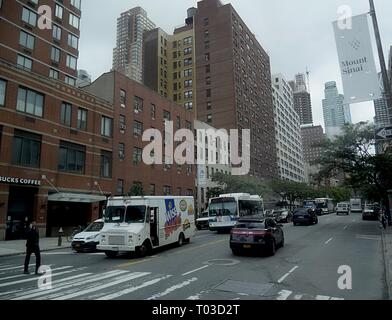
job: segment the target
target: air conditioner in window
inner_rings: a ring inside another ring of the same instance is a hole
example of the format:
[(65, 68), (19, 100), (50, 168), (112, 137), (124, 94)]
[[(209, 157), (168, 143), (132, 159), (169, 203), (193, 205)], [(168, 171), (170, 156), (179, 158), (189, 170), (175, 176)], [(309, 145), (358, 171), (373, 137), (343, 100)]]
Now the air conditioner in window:
[(120, 128), (121, 131), (125, 131), (126, 127), (126, 126), (122, 124), (121, 123)]

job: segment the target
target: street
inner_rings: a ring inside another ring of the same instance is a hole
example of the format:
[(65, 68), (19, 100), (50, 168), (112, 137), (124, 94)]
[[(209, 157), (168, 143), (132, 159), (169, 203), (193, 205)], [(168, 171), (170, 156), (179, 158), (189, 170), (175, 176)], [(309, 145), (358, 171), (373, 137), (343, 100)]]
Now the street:
[[(380, 232), (378, 222), (363, 222), (359, 213), (348, 216), (329, 215), (320, 217), (318, 225), (294, 227), (290, 224), (284, 226), (286, 247), (277, 251), (275, 257), (245, 256), (233, 256), (229, 247), (229, 235), (212, 233), (208, 231), (198, 231), (190, 243), (180, 248), (173, 247), (154, 252), (153, 256), (142, 259), (125, 256), (110, 260), (103, 253), (75, 254), (69, 249), (42, 253), (43, 264), (52, 266), (52, 289), (46, 290), (38, 289), (39, 277), (32, 275), (23, 275), (24, 256), (0, 258), (0, 300), (116, 300), (259, 300), (340, 300), (387, 299), (384, 265)], [(352, 268), (352, 290), (341, 290), (338, 286), (338, 270), (343, 264)], [(34, 266), (30, 265), (30, 271), (34, 271)], [(32, 257), (31, 264), (36, 261)]]

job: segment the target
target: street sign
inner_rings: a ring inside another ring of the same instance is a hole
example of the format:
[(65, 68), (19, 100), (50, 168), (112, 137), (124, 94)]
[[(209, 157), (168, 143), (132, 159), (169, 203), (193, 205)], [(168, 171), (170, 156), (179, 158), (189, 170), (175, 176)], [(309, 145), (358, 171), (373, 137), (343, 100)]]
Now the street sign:
[(388, 127), (386, 127), (378, 129), (376, 132), (376, 139), (379, 140), (387, 140), (392, 139), (392, 126)]

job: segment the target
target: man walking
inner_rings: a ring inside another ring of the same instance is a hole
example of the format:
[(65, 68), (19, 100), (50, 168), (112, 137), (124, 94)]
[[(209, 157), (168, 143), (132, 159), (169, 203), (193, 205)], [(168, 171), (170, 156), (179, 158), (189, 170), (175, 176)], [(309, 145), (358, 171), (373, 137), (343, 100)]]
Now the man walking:
[(29, 274), (29, 267), (30, 257), (32, 253), (34, 253), (36, 258), (36, 265), (35, 274), (39, 274), (38, 272), (41, 264), (41, 260), (39, 244), (39, 233), (34, 220), (30, 225), (28, 230), (27, 232), (26, 253), (25, 263), (24, 268), (24, 274)]

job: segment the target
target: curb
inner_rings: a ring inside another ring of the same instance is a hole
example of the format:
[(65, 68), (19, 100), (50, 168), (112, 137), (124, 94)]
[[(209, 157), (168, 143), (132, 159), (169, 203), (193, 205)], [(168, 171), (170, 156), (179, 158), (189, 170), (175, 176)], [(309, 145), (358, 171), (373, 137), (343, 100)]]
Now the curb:
[[(58, 250), (67, 249), (71, 248), (71, 245), (65, 247), (61, 247), (46, 249), (40, 250), (41, 254), (43, 252), (57, 251)], [(25, 252), (16, 252), (18, 253), (13, 253), (2, 255), (0, 255), (0, 258), (6, 257), (10, 257), (24, 255), (27, 253)]]
[(391, 279), (391, 275), (389, 271), (389, 260), (386, 247), (386, 242), (385, 238), (386, 236), (384, 231), (382, 228), (382, 247), (384, 262), (386, 283), (388, 296), (388, 300), (392, 300), (392, 292)]

